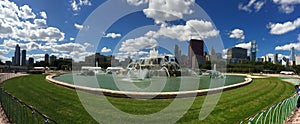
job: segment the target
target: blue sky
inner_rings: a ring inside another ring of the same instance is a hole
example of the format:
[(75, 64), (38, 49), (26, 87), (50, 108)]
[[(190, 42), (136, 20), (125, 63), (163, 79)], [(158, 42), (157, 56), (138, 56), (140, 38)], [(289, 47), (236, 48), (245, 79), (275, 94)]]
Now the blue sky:
[[(225, 1), (215, 0), (161, 0), (164, 2), (152, 0), (120, 0), (116, 1), (94, 0), (16, 0), (10, 1), (6, 0), (0, 0), (0, 59), (3, 61), (10, 60), (14, 53), (14, 48), (16, 44), (20, 44), (21, 48), (27, 50), (27, 57), (33, 57), (37, 60), (42, 60), (45, 53), (51, 54), (61, 57), (71, 57), (78, 61), (84, 60), (84, 56), (92, 55), (95, 51), (107, 55), (113, 54), (122, 57), (145, 53), (141, 48), (164, 47), (171, 52), (175, 44), (179, 45), (185, 55), (187, 52), (187, 39), (192, 38), (199, 38), (204, 40), (207, 45), (207, 51), (212, 47), (218, 47), (215, 49), (226, 49), (235, 46), (250, 48), (250, 41), (256, 40), (258, 44), (258, 57), (275, 53), (281, 54), (279, 56), (288, 56), (290, 47), (295, 47), (297, 55), (300, 50), (300, 0), (229, 0)], [(120, 13), (125, 13), (131, 11), (133, 12), (129, 14), (116, 17)], [(204, 11), (202, 11), (196, 6), (200, 6)], [(115, 6), (108, 6), (107, 2)], [(110, 20), (115, 21), (108, 25)], [(220, 41), (224, 45), (219, 45)], [(162, 11), (166, 13), (158, 13)], [(199, 31), (200, 33), (193, 33)]]

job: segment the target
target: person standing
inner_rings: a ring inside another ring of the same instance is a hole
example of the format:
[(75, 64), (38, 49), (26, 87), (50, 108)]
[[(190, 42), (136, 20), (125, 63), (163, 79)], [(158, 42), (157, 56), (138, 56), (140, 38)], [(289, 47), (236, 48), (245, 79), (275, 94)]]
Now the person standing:
[(296, 91), (294, 95), (293, 96), (294, 98), (297, 94), (298, 96), (297, 103), (296, 108), (297, 106), (297, 110), (300, 110), (300, 90), (299, 85), (295, 85), (294, 87)]

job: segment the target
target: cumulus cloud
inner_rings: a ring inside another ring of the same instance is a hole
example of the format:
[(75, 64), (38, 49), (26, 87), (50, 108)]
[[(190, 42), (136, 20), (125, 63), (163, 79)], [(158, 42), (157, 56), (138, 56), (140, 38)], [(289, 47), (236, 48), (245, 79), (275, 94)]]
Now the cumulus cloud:
[(282, 23), (269, 23), (268, 28), (271, 29), (270, 32), (270, 34), (277, 35), (281, 35), (287, 33), (296, 29), (300, 27), (300, 18), (297, 18), (297, 19), (293, 21), (289, 21)]
[(1, 55), (6, 54), (10, 53), (9, 52), (9, 50), (4, 49), (0, 49), (0, 53)]
[[(171, 21), (175, 20), (182, 19), (184, 14), (191, 14), (194, 12), (189, 7), (195, 3), (195, 0), (149, 0), (149, 6), (148, 8), (143, 10), (144, 14), (149, 18), (153, 18), (154, 19), (156, 23), (162, 23), (166, 21)], [(147, 1), (140, 1), (142, 3)], [(131, 1), (137, 1), (135, 0), (128, 0)]]
[(236, 29), (232, 30), (229, 37), (232, 38), (243, 40), (245, 39), (244, 31), (240, 29)]
[(59, 52), (68, 52), (77, 51), (82, 52), (86, 51), (87, 47), (91, 45), (87, 44), (84, 44), (84, 45), (76, 43), (70, 43), (60, 44), (54, 43), (51, 43), (47, 44), (43, 46), (42, 45), (40, 49), (44, 50), (45, 51), (52, 50), (50, 51)]
[(294, 12), (294, 7), (298, 4), (300, 4), (300, 0), (273, 0), (274, 3), (280, 5), (278, 8), (279, 8), (279, 11), (284, 13), (289, 14), (293, 12)]
[(241, 43), (234, 46), (237, 47), (238, 47), (250, 50), (251, 48), (251, 42), (247, 42), (249, 43)]
[(138, 37), (140, 38), (131, 39), (125, 40), (127, 41), (122, 42), (121, 46), (119, 50), (121, 52), (136, 52), (140, 50), (149, 48), (153, 48), (157, 46), (157, 41), (155, 39), (146, 37)]
[(1, 55), (0, 54), (0, 59), (2, 62), (6, 61), (10, 61), (11, 59), (11, 58)]
[(75, 28), (77, 28), (79, 30), (83, 29), (84, 26), (82, 25), (80, 25), (76, 23), (74, 24)]
[(22, 6), (20, 7), (20, 11), (18, 12), (18, 16), (22, 18), (23, 19), (31, 19), (32, 17), (32, 19), (36, 17), (36, 16), (32, 11), (32, 9), (27, 5)]
[(18, 43), (21, 49), (26, 49), (24, 50), (30, 51), (35, 50), (40, 48), (40, 44), (39, 44), (35, 42), (33, 42), (21, 43), (11, 39), (7, 40), (4, 40), (2, 44), (0, 44), (0, 46), (1, 46), (7, 49), (11, 50), (15, 50), (15, 47)]
[(238, 5), (238, 9), (241, 10), (248, 12), (252, 12), (253, 10), (251, 9), (255, 9), (256, 12), (260, 11), (263, 6), (265, 5), (265, 1), (261, 1), (251, 0), (247, 3), (249, 4), (244, 5), (241, 3)]
[(103, 53), (113, 52), (112, 51), (112, 50), (106, 47), (103, 47), (101, 51)]
[(104, 34), (103, 38), (104, 37), (109, 38), (113, 38), (114, 39), (118, 37), (121, 37), (121, 34), (117, 33), (107, 33), (109, 34)]
[(40, 16), (45, 19), (47, 19), (47, 15), (46, 12), (42, 11), (41, 13), (40, 11)]
[(55, 27), (48, 27), (46, 23), (46, 18), (43, 18), (47, 15), (46, 14), (45, 12), (40, 12), (40, 14), (43, 19), (36, 19), (36, 15), (28, 5), (24, 5), (19, 8), (15, 3), (7, 0), (4, 0), (0, 1), (0, 38), (5, 38), (9, 39), (12, 38), (18, 40), (27, 41), (31, 42), (32, 41), (43, 41), (50, 42), (61, 41), (65, 38), (64, 37), (65, 34)]
[(287, 51), (291, 50), (292, 47), (296, 48), (294, 49), (300, 51), (300, 42), (297, 43), (292, 43), (281, 46), (279, 46), (275, 47), (275, 50), (283, 50)]
[(191, 39), (204, 39), (217, 36), (219, 35), (219, 31), (215, 29), (212, 23), (208, 21), (198, 20), (188, 20), (185, 25), (164, 26), (160, 26), (162, 27), (157, 31), (150, 31), (146, 34), (145, 35), (149, 37), (157, 38), (162, 36), (173, 39), (176, 39), (180, 41), (187, 41)]
[(78, 0), (74, 0), (72, 1), (71, 2), (71, 6), (73, 11), (79, 11), (80, 10), (82, 6), (90, 6), (93, 4), (88, 0), (82, 0), (76, 1)]
[(138, 6), (145, 4), (146, 4), (150, 1), (148, 0), (127, 0), (127, 3), (131, 5)]

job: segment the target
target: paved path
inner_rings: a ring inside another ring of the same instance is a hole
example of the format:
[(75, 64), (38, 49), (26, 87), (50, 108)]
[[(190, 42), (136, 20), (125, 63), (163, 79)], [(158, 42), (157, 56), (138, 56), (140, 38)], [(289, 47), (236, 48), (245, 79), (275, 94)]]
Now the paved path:
[(292, 112), (292, 114), (289, 118), (288, 117), (284, 123), (285, 124), (300, 124), (300, 111), (296, 111)]
[[(14, 77), (23, 76), (27, 74), (16, 73), (18, 74), (10, 73), (0, 73), (0, 84), (4, 82), (2, 81), (4, 81), (6, 80)], [(7, 117), (3, 109), (2, 108), (1, 103), (0, 106), (0, 124), (10, 124), (8, 119), (7, 118)]]

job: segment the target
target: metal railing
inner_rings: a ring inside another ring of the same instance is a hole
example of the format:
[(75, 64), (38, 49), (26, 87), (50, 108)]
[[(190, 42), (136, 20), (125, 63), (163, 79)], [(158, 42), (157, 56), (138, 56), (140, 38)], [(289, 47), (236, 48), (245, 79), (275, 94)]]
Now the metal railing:
[(280, 124), (284, 123), (285, 120), (290, 116), (292, 112), (295, 108), (297, 101), (297, 97), (293, 98), (294, 97), (290, 97), (274, 105), (273, 105), (267, 109), (260, 112), (249, 118), (245, 119), (245, 120), (240, 122), (240, 124), (246, 123), (251, 124)]
[[(2, 108), (6, 114), (6, 115), (10, 122), (11, 122), (15, 124), (56, 124), (58, 123), (56, 122), (40, 112), (32, 107), (26, 104), (22, 101), (18, 99), (6, 91), (1, 87), (0, 88), (0, 102), (2, 106)], [(0, 83), (15, 76), (14, 74), (9, 74), (5, 75), (1, 75), (0, 78)]]

